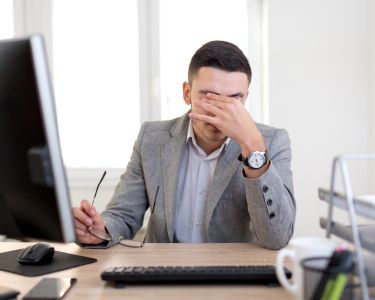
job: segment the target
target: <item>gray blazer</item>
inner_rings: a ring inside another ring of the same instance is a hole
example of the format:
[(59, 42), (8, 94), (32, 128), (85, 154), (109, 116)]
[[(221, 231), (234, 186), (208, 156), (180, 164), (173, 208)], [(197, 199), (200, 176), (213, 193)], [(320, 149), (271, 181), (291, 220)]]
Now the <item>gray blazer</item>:
[[(295, 218), (295, 201), (293, 195), (291, 164), (291, 151), (289, 137), (285, 130), (277, 129), (261, 124), (257, 124), (265, 142), (271, 163), (269, 169), (259, 179), (251, 180), (244, 177), (242, 173), (243, 165), (237, 159), (241, 151), (239, 145), (231, 140), (217, 163), (209, 196), (207, 214), (207, 234), (209, 242), (245, 242), (254, 243), (270, 249), (279, 249), (287, 245), (293, 233)], [(186, 148), (186, 139), (189, 121), (188, 115), (168, 121), (152, 122), (145, 123), (142, 127), (135, 143), (131, 159), (115, 191), (114, 195), (102, 215), (106, 223), (107, 229), (115, 241), (124, 238), (132, 239), (142, 225), (145, 211), (156, 202), (150, 220), (146, 242), (174, 242), (175, 211), (177, 188), (177, 180), (181, 157)], [(106, 246), (111, 246), (116, 242), (111, 242)]]

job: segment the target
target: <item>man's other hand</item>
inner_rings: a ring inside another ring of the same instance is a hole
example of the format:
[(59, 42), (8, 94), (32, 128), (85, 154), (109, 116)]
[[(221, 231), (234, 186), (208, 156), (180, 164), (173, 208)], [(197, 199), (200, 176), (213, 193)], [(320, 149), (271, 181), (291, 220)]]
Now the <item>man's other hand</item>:
[(96, 237), (89, 232), (89, 228), (95, 229), (95, 232), (106, 232), (105, 224), (100, 214), (96, 210), (94, 206), (92, 206), (90, 202), (86, 200), (82, 200), (80, 203), (80, 207), (73, 207), (72, 210), (74, 218), (74, 222), (76, 234), (79, 242), (85, 244), (99, 244), (103, 242), (103, 240)]

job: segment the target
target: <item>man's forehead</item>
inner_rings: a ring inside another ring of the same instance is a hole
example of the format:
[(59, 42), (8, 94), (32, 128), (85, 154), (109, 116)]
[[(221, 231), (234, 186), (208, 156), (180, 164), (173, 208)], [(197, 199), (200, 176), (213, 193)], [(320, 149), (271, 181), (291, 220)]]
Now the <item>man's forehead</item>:
[(223, 95), (232, 97), (236, 97), (244, 95), (248, 89), (248, 82), (246, 74), (241, 72), (231, 72), (223, 71), (218, 69), (210, 68), (201, 68), (198, 73), (193, 79), (191, 83), (190, 83), (192, 90), (201, 94), (213, 93), (214, 94)]
[(198, 77), (204, 76), (208, 74), (220, 74), (226, 76), (234, 76), (232, 75), (243, 77), (247, 79), (247, 75), (245, 72), (239, 71), (230, 71), (214, 67), (207, 66), (203, 66), (198, 69), (193, 78), (193, 80)]

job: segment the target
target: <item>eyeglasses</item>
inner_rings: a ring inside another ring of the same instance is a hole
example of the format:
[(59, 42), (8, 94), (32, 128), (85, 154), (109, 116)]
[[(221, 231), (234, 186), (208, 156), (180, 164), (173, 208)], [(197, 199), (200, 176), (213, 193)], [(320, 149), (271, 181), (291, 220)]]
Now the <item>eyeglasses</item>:
[[(142, 240), (143, 241), (124, 239), (117, 241), (117, 244), (123, 245), (123, 246), (135, 248), (139, 248), (143, 247), (147, 237), (149, 228), (149, 221), (148, 223), (145, 230), (145, 234)], [(88, 232), (95, 237), (104, 241), (109, 241), (107, 242), (113, 241), (113, 239), (111, 235), (107, 232), (100, 231), (96, 229), (92, 226), (88, 227)], [(106, 174), (106, 170), (102, 176), (98, 184), (92, 201), (92, 205), (93, 205), (100, 185), (104, 178)], [(151, 206), (150, 208), (151, 212), (151, 216), (153, 214), (159, 189), (158, 185), (155, 195), (154, 202), (151, 209)]]

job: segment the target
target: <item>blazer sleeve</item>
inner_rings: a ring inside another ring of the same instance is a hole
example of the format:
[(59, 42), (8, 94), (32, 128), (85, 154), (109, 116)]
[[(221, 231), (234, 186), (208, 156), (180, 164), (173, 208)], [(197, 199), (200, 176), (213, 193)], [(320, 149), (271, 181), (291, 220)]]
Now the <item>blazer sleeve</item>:
[(117, 243), (117, 241), (124, 239), (132, 239), (142, 225), (145, 212), (149, 205), (146, 190), (141, 157), (141, 145), (145, 130), (145, 125), (143, 125), (140, 131), (137, 139), (134, 145), (130, 161), (127, 166), (125, 173), (121, 177), (113, 196), (102, 215), (108, 231), (112, 237), (112, 241), (108, 243), (107, 247), (110, 247)]
[(295, 219), (296, 207), (293, 191), (291, 164), (291, 153), (290, 140), (287, 131), (283, 129), (276, 129), (267, 147), (270, 163), (268, 170), (258, 179), (249, 179), (244, 177), (246, 192), (246, 196), (250, 218), (250, 231), (252, 231), (254, 236), (254, 242), (263, 247), (271, 249), (279, 249), (286, 246), (293, 235)]

